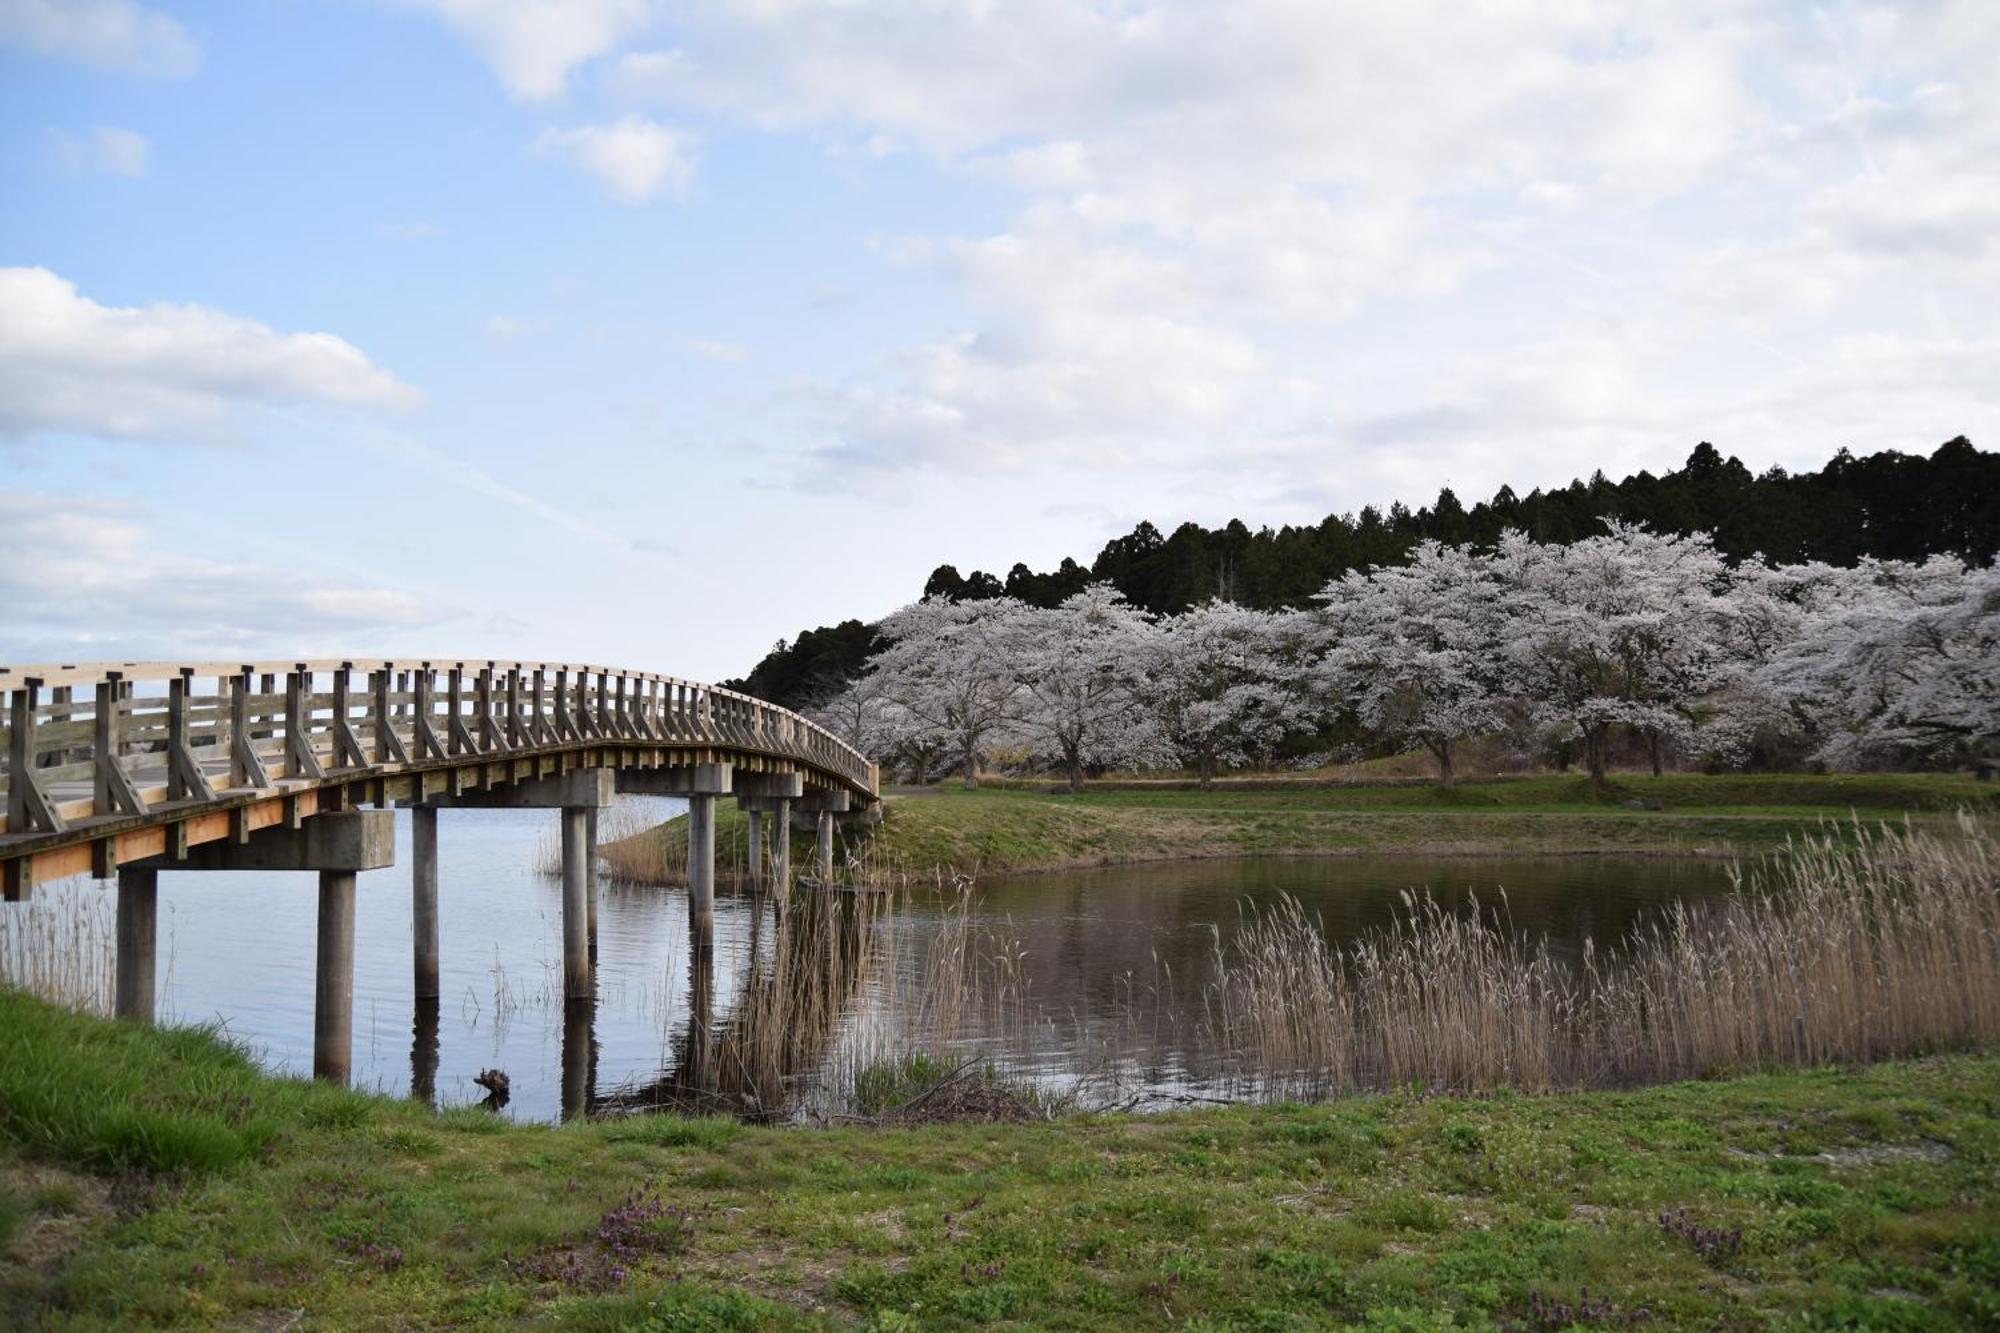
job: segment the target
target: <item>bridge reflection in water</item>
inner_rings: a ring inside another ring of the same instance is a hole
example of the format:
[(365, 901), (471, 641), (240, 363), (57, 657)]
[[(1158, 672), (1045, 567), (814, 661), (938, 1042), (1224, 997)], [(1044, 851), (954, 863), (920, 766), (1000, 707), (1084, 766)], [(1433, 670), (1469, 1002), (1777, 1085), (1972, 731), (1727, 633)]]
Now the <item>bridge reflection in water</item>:
[[(788, 903), (749, 904), (749, 936), (728, 978), (727, 993), (718, 997), (717, 943), (712, 932), (688, 931), (685, 1013), (662, 1017), (670, 1032), (658, 1074), (604, 1088), (599, 1075), (598, 1000), (595, 996), (562, 1001), (560, 1053), (560, 1118), (662, 1111), (763, 1120), (787, 1119), (832, 1090), (826, 1080), (837, 1073), (833, 1047), (855, 1020), (872, 981), (885, 906), (882, 901), (839, 892), (800, 894)], [(411, 1098), (437, 1107), (442, 1015), (438, 1001), (414, 1001), (409, 1088)]]

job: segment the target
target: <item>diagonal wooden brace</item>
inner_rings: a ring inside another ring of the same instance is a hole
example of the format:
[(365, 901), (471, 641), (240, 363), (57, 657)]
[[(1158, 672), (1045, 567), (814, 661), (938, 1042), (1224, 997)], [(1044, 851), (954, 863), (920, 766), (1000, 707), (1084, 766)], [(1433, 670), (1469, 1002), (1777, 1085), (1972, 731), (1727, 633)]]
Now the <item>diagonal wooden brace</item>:
[(239, 675), (232, 678), (231, 710), (231, 739), (230, 750), (232, 787), (268, 788), (273, 785), (270, 776), (252, 743), (249, 721), (248, 701), (253, 677), (252, 669), (246, 665)]
[(290, 778), (321, 779), (325, 777), (325, 769), (313, 748), (305, 701), (312, 673), (301, 662), (287, 675), (285, 752), (286, 776)]
[(384, 668), (371, 674), (371, 685), (374, 696), (374, 715), (373, 720), (376, 764), (392, 763), (410, 763), (408, 750), (394, 729), (389, 698), (391, 675), (391, 669), (385, 664)]
[(434, 703), (432, 696), (434, 687), (434, 673), (429, 663), (425, 663), (415, 676), (415, 692), (414, 736), (417, 761), (446, 758), (446, 750), (433, 725)]
[(67, 824), (55, 807), (36, 775), (35, 732), (37, 700), (41, 681), (30, 678), (12, 693), (9, 743), (8, 800), (7, 832), (11, 833), (34, 832), (61, 833), (67, 831)]
[(169, 801), (215, 801), (217, 792), (194, 755), (188, 741), (187, 728), (187, 710), (193, 669), (183, 668), (175, 678), (169, 681), (168, 742), (168, 771), (167, 794)]
[(122, 690), (119, 673), (109, 673), (107, 680), (96, 685), (94, 740), (94, 789), (93, 812), (97, 815), (142, 815), (145, 807), (132, 781), (120, 762), (121, 737), (119, 722)]
[(368, 768), (370, 763), (350, 722), (349, 715), (349, 686), (351, 665), (345, 663), (333, 673), (333, 701), (332, 730), (334, 746), (333, 761), (336, 768)]

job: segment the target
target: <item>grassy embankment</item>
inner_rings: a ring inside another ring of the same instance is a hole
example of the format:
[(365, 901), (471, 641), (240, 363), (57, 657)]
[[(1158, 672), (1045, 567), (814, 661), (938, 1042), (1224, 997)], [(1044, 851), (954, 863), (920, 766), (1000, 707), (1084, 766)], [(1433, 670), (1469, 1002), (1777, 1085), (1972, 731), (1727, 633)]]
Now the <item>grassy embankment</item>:
[(1958, 1328), (2000, 1321), (2000, 1058), (1966, 1055), (1611, 1093), (1471, 1098), (1363, 1097), (1335, 1103), (1029, 1124), (791, 1130), (665, 1117), (556, 1127), (526, 1126), (260, 1075), (242, 1055), (201, 1033), (145, 1030), (74, 1016), (12, 993), (0, 997), (0, 1325), (65, 1327), (167, 1324), (313, 1329), (546, 1323), (570, 1328), (973, 1327), (996, 1319), (1055, 1327), (1438, 1328), (1617, 1326), (1645, 1311), (1650, 1328), (1760, 1327), (1805, 1311), (1811, 1327)]
[[(1549, 777), (1461, 783), (1453, 792), (1414, 783), (1327, 785), (1285, 780), (1222, 784), (1207, 792), (1165, 783), (1106, 783), (1072, 796), (1043, 784), (891, 790), (883, 822), (863, 847), (870, 868), (886, 877), (1016, 873), (1155, 860), (1249, 855), (1430, 854), (1723, 854), (1767, 851), (1852, 811), (1869, 820), (1940, 819), (1959, 806), (2000, 815), (2000, 789), (1963, 775), (1724, 775), (1620, 776), (1607, 793), (1595, 797), (1583, 778)], [(685, 855), (685, 825), (675, 821), (606, 848), (614, 872), (640, 880), (677, 877)], [(718, 822), (718, 854), (725, 868), (743, 862), (743, 820), (725, 805)], [(809, 865), (807, 839), (795, 847), (794, 865)]]

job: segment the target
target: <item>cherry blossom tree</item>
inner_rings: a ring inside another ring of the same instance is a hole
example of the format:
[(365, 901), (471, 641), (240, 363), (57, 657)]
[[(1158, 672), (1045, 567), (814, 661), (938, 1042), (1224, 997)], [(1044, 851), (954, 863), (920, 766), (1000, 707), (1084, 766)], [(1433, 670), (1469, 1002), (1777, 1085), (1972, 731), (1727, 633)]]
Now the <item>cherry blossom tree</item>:
[(1814, 599), (1794, 639), (1775, 652), (1757, 677), (1762, 685), (1815, 720), (1825, 738), (1818, 755), (1831, 764), (1851, 766), (1877, 756), (1904, 753), (1936, 758), (1994, 742), (2000, 735), (2000, 568), (1969, 568), (1956, 558), (1939, 556), (1919, 564), (1871, 559), (1821, 579), (1833, 585)]
[(1503, 652), (1511, 679), (1531, 715), (1555, 731), (1581, 740), (1593, 786), (1604, 785), (1608, 735), (1615, 724), (1629, 725), (1650, 737), (1655, 771), (1659, 771), (1663, 738), (1690, 734), (1693, 702), (1727, 682), (1732, 666), (1729, 570), (1705, 535), (1664, 536), (1612, 522), (1606, 535), (1563, 545), (1539, 545), (1517, 532), (1504, 535), (1492, 566), (1504, 585), (1503, 603), (1508, 629)]
[(884, 761), (903, 748), (920, 729), (901, 702), (890, 695), (885, 679), (878, 673), (869, 673), (847, 682), (840, 690), (803, 712), (806, 717), (822, 726), (874, 760)]
[(981, 745), (1004, 730), (1017, 714), (1021, 691), (1014, 669), (1018, 632), (1025, 605), (1011, 597), (959, 602), (933, 596), (891, 614), (878, 628), (887, 645), (871, 660), (869, 669), (884, 695), (902, 708), (914, 732), (951, 746), (961, 757), (965, 786), (976, 788)]
[(1328, 649), (1313, 675), (1323, 694), (1350, 707), (1364, 727), (1397, 744), (1426, 747), (1437, 763), (1440, 785), (1449, 790), (1454, 783), (1454, 746), (1463, 738), (1498, 728), (1503, 723), (1503, 687), (1508, 671), (1502, 652), (1501, 586), (1488, 560), (1465, 547), (1447, 547), (1429, 540), (1416, 547), (1409, 565), (1352, 573), (1330, 582), (1318, 596)]
[(1015, 729), (1028, 744), (1061, 763), (1073, 792), (1081, 789), (1085, 765), (1099, 763), (1151, 764), (1171, 757), (1154, 717), (1147, 711), (1141, 688), (1156, 633), (1147, 615), (1133, 607), (1109, 584), (1096, 583), (1075, 594), (1050, 611), (1028, 610), (1014, 622), (1014, 669), (1022, 689)]
[(1218, 767), (1240, 765), (1269, 752), (1287, 731), (1306, 722), (1309, 711), (1304, 692), (1312, 630), (1303, 614), (1265, 612), (1222, 602), (1210, 602), (1162, 622), (1147, 655), (1145, 694), (1152, 713), (1174, 753), (1197, 771), (1202, 787), (1208, 788)]

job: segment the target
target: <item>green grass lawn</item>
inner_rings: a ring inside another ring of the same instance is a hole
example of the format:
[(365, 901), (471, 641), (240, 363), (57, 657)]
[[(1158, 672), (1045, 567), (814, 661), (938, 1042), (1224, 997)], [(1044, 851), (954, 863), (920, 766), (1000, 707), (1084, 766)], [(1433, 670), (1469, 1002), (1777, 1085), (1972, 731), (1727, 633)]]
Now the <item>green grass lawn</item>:
[[(1647, 1327), (1940, 1329), (1994, 1326), (2000, 1310), (2000, 1058), (1967, 1055), (1604, 1094), (1354, 1099), (1332, 1104), (910, 1129), (774, 1129), (667, 1117), (555, 1127), (514, 1126), (475, 1109), (447, 1112), (258, 1074), (243, 1056), (199, 1033), (147, 1030), (76, 1017), (11, 993), (0, 1000), (0, 1326), (86, 1328), (164, 1325), (320, 1329), (518, 1325), (588, 1329), (1104, 1327), (1459, 1329), (1621, 1327), (1645, 1311)], [(1577, 1318), (1585, 1293), (1609, 1313)]]
[(1220, 787), (1210, 791), (1111, 784), (1072, 795), (1040, 785), (1014, 784), (968, 791), (954, 784), (892, 794), (871, 850), (878, 866), (923, 876), (936, 870), (999, 873), (1183, 857), (1364, 853), (1511, 854), (1596, 852), (1650, 854), (1755, 853), (1782, 847), (1787, 840), (1854, 813), (1868, 820), (1913, 818), (1943, 821), (1960, 807), (2000, 813), (2000, 790), (1962, 775), (1624, 776), (1599, 798), (1584, 779), (1559, 777), (1464, 783), (1448, 793), (1430, 785), (1307, 785)]
[[(1073, 795), (1046, 783), (1000, 782), (969, 792), (954, 781), (927, 788), (891, 788), (880, 827), (844, 831), (848, 844), (877, 874), (929, 879), (940, 874), (994, 875), (1168, 859), (1261, 855), (1420, 854), (1453, 855), (1619, 854), (1658, 855), (1743, 855), (1772, 851), (1830, 821), (1911, 819), (1943, 823), (1959, 808), (2000, 817), (2000, 787), (1959, 774), (1876, 774), (1868, 775), (1620, 775), (1606, 792), (1594, 795), (1586, 778), (1561, 776), (1464, 782), (1448, 792), (1426, 783), (1332, 785), (1301, 782), (1222, 784), (1206, 792), (1184, 784), (1105, 783)], [(744, 818), (726, 803), (718, 814), (718, 859), (725, 870), (745, 861)], [(642, 835), (685, 844), (684, 820)], [(793, 865), (811, 865), (811, 837), (795, 835)]]
[[(1073, 800), (1124, 808), (1199, 808), (1212, 805), (1329, 811), (1503, 811), (1546, 813), (1597, 813), (1624, 809), (1627, 801), (1655, 802), (1674, 813), (1811, 814), (1826, 811), (1941, 811), (1967, 805), (2000, 809), (2000, 784), (1982, 783), (1967, 774), (1884, 774), (1727, 774), (1615, 775), (1604, 793), (1593, 793), (1587, 777), (1566, 775), (1462, 781), (1448, 792), (1431, 782), (1355, 783), (1340, 785), (1307, 782), (1220, 784), (1206, 792), (1186, 783), (1152, 785), (1123, 782), (1091, 784)], [(1048, 793), (1052, 784), (1007, 784), (1008, 789)]]

